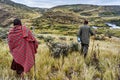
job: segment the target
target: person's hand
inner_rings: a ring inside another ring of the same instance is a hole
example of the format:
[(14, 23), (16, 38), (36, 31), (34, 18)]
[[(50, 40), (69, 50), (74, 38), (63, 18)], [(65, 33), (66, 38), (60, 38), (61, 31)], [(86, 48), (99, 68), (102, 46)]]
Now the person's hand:
[(80, 37), (77, 37), (78, 42), (81, 42)]

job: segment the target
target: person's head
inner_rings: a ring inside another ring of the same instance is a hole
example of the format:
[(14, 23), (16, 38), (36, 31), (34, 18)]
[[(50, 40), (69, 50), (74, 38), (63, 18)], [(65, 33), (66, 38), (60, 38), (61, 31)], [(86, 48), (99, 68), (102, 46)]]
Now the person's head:
[(23, 25), (22, 24), (20, 19), (16, 18), (13, 22), (13, 25), (16, 26), (18, 25), (19, 26)]
[(88, 21), (86, 20), (84, 20), (84, 25), (88, 25)]

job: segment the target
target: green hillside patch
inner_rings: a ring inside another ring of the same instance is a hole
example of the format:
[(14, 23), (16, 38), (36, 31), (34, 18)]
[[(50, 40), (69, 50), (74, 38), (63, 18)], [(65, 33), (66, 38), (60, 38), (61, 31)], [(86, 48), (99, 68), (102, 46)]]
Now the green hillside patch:
[(69, 11), (72, 11), (76, 13), (83, 11), (85, 10), (77, 8), (71, 8), (73, 9), (69, 9)]
[(69, 35), (68, 31), (69, 32), (74, 33), (74, 34), (71, 35), (77, 34), (72, 31), (76, 30), (77, 30), (77, 29), (79, 25), (77, 24), (82, 23), (80, 19), (79, 20), (80, 17), (75, 15), (72, 13), (65, 13), (61, 11), (50, 11), (45, 13), (41, 16), (42, 17), (37, 18), (32, 21), (34, 27), (35, 26), (38, 30), (44, 32), (42, 31), (46, 29), (46, 31), (50, 30), (52, 33), (53, 34), (60, 34)]
[(76, 35), (77, 30), (76, 32), (77, 28), (78, 30), (78, 25), (74, 25), (62, 24), (57, 24), (57, 23), (53, 25), (47, 24), (43, 24), (45, 25), (41, 24), (41, 26), (36, 26), (36, 28), (38, 31), (38, 33), (42, 33), (43, 35), (43, 33), (47, 34), (51, 34), (49, 33), (53, 34), (57, 34), (70, 35)]
[(61, 11), (57, 11), (53, 12), (55, 11), (52, 11), (44, 13), (42, 17), (40, 18), (45, 19), (49, 20), (47, 21), (55, 22), (63, 24), (71, 24), (71, 23), (75, 24), (80, 22), (79, 19), (80, 17), (72, 13), (65, 13)]
[(103, 17), (107, 17), (116, 16), (120, 16), (120, 12), (101, 12), (103, 13), (99, 13), (99, 16)]
[(108, 22), (118, 25), (116, 26), (120, 26), (120, 19), (115, 19), (117, 20), (111, 20)]
[(80, 15), (85, 16), (92, 16), (92, 14), (87, 12), (88, 13), (84, 12), (82, 13), (80, 13)]
[(62, 9), (67, 10), (74, 11), (72, 12), (77, 12), (82, 11), (91, 10), (95, 8), (96, 8), (100, 7), (95, 5), (90, 5), (80, 4), (77, 4), (73, 5), (65, 5), (53, 7), (52, 10), (54, 10), (61, 9), (62, 11)]

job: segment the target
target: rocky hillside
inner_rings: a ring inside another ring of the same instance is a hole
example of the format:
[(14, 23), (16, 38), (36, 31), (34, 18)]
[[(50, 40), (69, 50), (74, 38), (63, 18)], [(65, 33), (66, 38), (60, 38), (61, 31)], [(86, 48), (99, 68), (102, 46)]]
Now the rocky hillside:
[(27, 26), (33, 26), (37, 28), (38, 33), (50, 33), (59, 34), (63, 34), (72, 35), (77, 33), (79, 25), (82, 25), (82, 23), (84, 19), (88, 19), (90, 27), (91, 26), (96, 26), (101, 28), (105, 27), (108, 28), (108, 25), (104, 24), (107, 22), (112, 23), (118, 25), (119, 25), (120, 15), (120, 6), (105, 6), (91, 5), (85, 4), (67, 5), (57, 6), (49, 9), (43, 8), (37, 8), (29, 7), (25, 5), (16, 3), (10, 0), (0, 0), (0, 26), (6, 26), (10, 24), (11, 24), (12, 20), (17, 17), (21, 19), (23, 23), (27, 24)]
[(72, 12), (82, 14), (80, 15), (90, 16), (94, 14), (95, 16), (95, 13), (100, 16), (110, 16), (108, 17), (113, 16), (118, 16), (119, 15), (120, 17), (120, 6), (104, 6), (92, 5), (78, 4), (76, 5), (66, 5), (54, 7), (53, 6), (52, 10), (56, 11), (60, 10), (68, 12)]
[[(51, 24), (55, 23), (60, 24), (65, 24), (63, 25), (68, 24), (81, 24), (81, 20), (83, 20), (85, 18), (89, 20), (90, 24), (90, 25), (94, 25), (100, 27), (106, 26), (106, 25), (102, 23), (105, 22), (103, 23), (107, 22), (110, 22), (117, 18), (118, 20), (120, 17), (120, 6), (105, 6), (89, 5), (78, 4), (76, 5), (69, 5), (57, 6), (50, 9), (45, 13), (42, 14), (44, 15), (39, 18), (36, 18), (36, 20), (34, 20), (34, 24), (36, 24), (33, 26), (38, 26), (45, 22)], [(98, 24), (95, 24), (96, 23)]]
[[(33, 20), (33, 26), (34, 26), (38, 29), (38, 33), (58, 34), (70, 35), (74, 35), (74, 34), (76, 35), (77, 30), (78, 32), (79, 25), (82, 25), (83, 20), (86, 19), (89, 21), (89, 25), (92, 26), (96, 26), (100, 28), (99, 33), (100, 31), (102, 35), (104, 31), (105, 33), (108, 28), (109, 30), (109, 26), (105, 24), (108, 22), (111, 23), (118, 25), (119, 25), (120, 15), (120, 6), (104, 6), (92, 5), (78, 4), (76, 5), (69, 5), (57, 6), (50, 9), (46, 12), (45, 13), (44, 12), (42, 16), (37, 18)], [(114, 31), (115, 33), (113, 34), (119, 34), (118, 31)]]
[(6, 26), (10, 24), (13, 19), (17, 17), (17, 18), (26, 19), (30, 19), (40, 15), (40, 10), (42, 9), (32, 8), (25, 5), (16, 3), (10, 0), (0, 0), (0, 25), (2, 26)]

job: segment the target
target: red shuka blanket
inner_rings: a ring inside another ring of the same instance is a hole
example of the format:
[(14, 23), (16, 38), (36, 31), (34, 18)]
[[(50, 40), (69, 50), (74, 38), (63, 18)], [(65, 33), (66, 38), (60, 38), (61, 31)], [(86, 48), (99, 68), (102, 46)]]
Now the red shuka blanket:
[(29, 29), (28, 29), (24, 26), (17, 26), (13, 28), (9, 31), (8, 38), (8, 43), (10, 50), (11, 53), (15, 61), (19, 64), (23, 66), (24, 70), (24, 72), (27, 72), (31, 69), (35, 62), (35, 53), (37, 53), (38, 44), (36, 40)]

